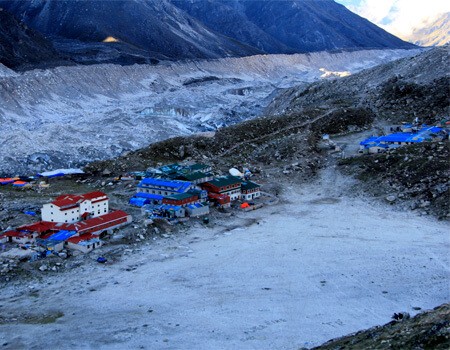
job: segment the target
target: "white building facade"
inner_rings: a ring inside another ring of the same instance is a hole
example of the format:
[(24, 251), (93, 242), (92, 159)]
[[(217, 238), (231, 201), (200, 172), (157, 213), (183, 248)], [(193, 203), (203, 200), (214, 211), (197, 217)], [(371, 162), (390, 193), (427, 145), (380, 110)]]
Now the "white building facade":
[(77, 222), (83, 219), (91, 218), (101, 216), (107, 214), (109, 211), (109, 199), (105, 193), (99, 191), (95, 191), (82, 195), (65, 195), (57, 197), (55, 201), (43, 205), (41, 212), (43, 221), (63, 223), (72, 223)]

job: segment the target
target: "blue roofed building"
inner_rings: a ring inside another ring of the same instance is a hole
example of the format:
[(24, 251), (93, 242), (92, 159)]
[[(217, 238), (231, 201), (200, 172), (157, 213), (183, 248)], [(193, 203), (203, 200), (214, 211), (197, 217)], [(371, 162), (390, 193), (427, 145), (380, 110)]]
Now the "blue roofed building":
[(150, 206), (147, 210), (150, 214), (151, 219), (152, 218), (165, 218), (170, 219), (181, 218), (185, 217), (186, 213), (186, 211), (184, 207), (167, 204), (161, 204), (163, 205), (154, 206)]
[(443, 129), (435, 126), (428, 126), (424, 125), (415, 132), (400, 132), (382, 136), (372, 136), (367, 139), (360, 142), (360, 153), (380, 153), (392, 148), (395, 148), (404, 145), (409, 145), (422, 142), (442, 139), (446, 136), (443, 133)]
[(174, 180), (170, 180), (155, 178), (144, 178), (138, 185), (137, 191), (140, 192), (166, 196), (174, 194), (186, 193), (195, 186), (190, 182), (186, 181)]
[(195, 203), (187, 206), (186, 209), (187, 212), (190, 217), (197, 217), (210, 214), (209, 213), (209, 205), (205, 205), (200, 203)]
[(142, 207), (145, 205), (150, 204), (154, 204), (154, 205), (158, 204), (162, 204), (162, 201), (164, 197), (165, 196), (142, 192), (138, 192), (130, 199), (129, 204), (138, 207)]

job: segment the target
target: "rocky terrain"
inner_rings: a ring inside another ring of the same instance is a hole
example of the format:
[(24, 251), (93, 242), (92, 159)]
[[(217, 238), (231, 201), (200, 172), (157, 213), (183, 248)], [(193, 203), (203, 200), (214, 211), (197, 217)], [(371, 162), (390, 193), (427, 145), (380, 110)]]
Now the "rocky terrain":
[(450, 348), (450, 304), (445, 304), (434, 309), (419, 314), (413, 318), (409, 318), (409, 314), (405, 314), (404, 319), (398, 321), (394, 320), (385, 325), (372, 328), (368, 330), (358, 332), (342, 338), (332, 340), (320, 346), (312, 348), (315, 350), (333, 350), (356, 349), (423, 349), (443, 350)]
[(406, 210), (415, 210), (423, 214), (433, 214), (441, 219), (450, 219), (450, 146), (448, 141), (446, 142), (418, 144), (391, 150), (388, 153), (356, 157), (344, 159), (339, 162), (341, 170), (348, 174), (356, 175), (361, 181), (365, 191), (390, 203), (400, 202), (402, 207)]
[(347, 72), (352, 73), (377, 64), (412, 55), (418, 51), (405, 50), (383, 51), (371, 50), (354, 52), (259, 56), (183, 62), (166, 62), (156, 65), (136, 65), (132, 66), (104, 65), (68, 67), (30, 71), (17, 75), (0, 78), (0, 121), (2, 125), (0, 132), (0, 174), (15, 174), (82, 165), (92, 160), (108, 158), (146, 146), (151, 143), (179, 135), (186, 135), (215, 130), (220, 127), (259, 116), (279, 89), (323, 79), (331, 73)]
[[(296, 87), (287, 89), (279, 94), (267, 109), (266, 114), (295, 115), (312, 108), (321, 108), (345, 114), (357, 106), (374, 116), (372, 122), (380, 128), (373, 133), (384, 132), (384, 127), (418, 117), (421, 122), (433, 125), (449, 115), (449, 100), (447, 92), (449, 88), (449, 80), (447, 69), (448, 46), (427, 51), (413, 58), (404, 59), (381, 66), (376, 67), (351, 76), (337, 80), (314, 83), (306, 87)], [(382, 155), (351, 158), (342, 161), (342, 170), (353, 173), (367, 184), (363, 187), (376, 196), (388, 197), (390, 203), (397, 202), (404, 208), (417, 210), (423, 213), (431, 213), (440, 218), (448, 218), (449, 210), (449, 166), (448, 141), (441, 144), (426, 144), (398, 149)]]
[(422, 122), (434, 123), (449, 114), (449, 103), (448, 96), (449, 80), (447, 66), (449, 46), (445, 46), (427, 51), (413, 58), (409, 58), (379, 66), (351, 76), (329, 82), (324, 81), (306, 86), (292, 87), (279, 94), (264, 112), (268, 115), (294, 113), (313, 106), (320, 106), (325, 108), (342, 109), (359, 106), (371, 109), (379, 119), (395, 123), (402, 121), (409, 121), (418, 116)]

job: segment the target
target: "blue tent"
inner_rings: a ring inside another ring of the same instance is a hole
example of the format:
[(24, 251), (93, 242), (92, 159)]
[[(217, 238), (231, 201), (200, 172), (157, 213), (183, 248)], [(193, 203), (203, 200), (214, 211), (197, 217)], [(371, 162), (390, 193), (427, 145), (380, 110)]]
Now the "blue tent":
[(151, 202), (151, 200), (144, 198), (138, 198), (134, 197), (129, 200), (129, 204), (138, 207), (142, 207), (147, 204), (150, 204)]

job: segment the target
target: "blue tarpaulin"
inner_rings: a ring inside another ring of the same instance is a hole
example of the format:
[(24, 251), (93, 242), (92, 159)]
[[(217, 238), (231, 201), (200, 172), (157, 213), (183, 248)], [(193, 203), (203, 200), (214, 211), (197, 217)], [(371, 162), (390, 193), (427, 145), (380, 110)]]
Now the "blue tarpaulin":
[(76, 234), (76, 231), (72, 231), (62, 230), (58, 232), (49, 237), (48, 240), (59, 241), (64, 241)]
[(147, 204), (151, 204), (151, 200), (144, 198), (138, 198), (134, 197), (130, 199), (129, 204), (138, 207), (142, 207)]

